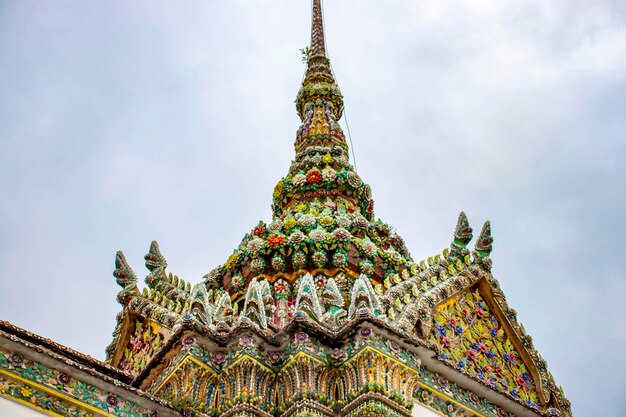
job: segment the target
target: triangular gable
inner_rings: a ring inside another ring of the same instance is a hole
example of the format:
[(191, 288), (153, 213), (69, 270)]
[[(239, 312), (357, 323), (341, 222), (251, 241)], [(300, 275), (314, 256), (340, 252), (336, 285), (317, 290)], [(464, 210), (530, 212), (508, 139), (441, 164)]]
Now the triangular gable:
[[(494, 292), (506, 303), (494, 277), (490, 276), (488, 280), (485, 276), (477, 282), (436, 305), (432, 311), (433, 324), (427, 339), (436, 346), (439, 359), (474, 378), (532, 408), (545, 411), (556, 408), (567, 408), (568, 404), (559, 401), (558, 394), (547, 387), (555, 385), (545, 367), (545, 362), (534, 349), (528, 349), (522, 340), (531, 341), (524, 333), (520, 338), (520, 327), (510, 309), (506, 315), (495, 298)], [(496, 290), (491, 286), (496, 285)]]
[(434, 331), (428, 340), (439, 347), (439, 357), (454, 366), (483, 381), (492, 387), (520, 399), (532, 407), (538, 405), (539, 401), (537, 391), (531, 374), (521, 355), (511, 341), (511, 337), (504, 329), (502, 324), (492, 312), (488, 304), (477, 287), (460, 293), (436, 307)]

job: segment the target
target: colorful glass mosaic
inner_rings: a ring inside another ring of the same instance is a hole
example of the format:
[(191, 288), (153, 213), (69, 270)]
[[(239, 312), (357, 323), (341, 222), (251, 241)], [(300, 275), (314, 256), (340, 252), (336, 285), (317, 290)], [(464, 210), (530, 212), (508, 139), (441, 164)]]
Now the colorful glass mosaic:
[(477, 288), (455, 297), (438, 307), (435, 319), (435, 328), (430, 340), (438, 346), (440, 358), (472, 376), (503, 392), (508, 392), (512, 397), (519, 398), (533, 408), (538, 406), (537, 394), (530, 374), (520, 355), (516, 350), (496, 317), (490, 313), (489, 307)]
[(27, 404), (35, 408), (62, 416), (84, 417), (103, 416), (136, 417), (155, 417), (158, 413), (146, 409), (131, 401), (115, 393), (104, 391), (93, 385), (60, 371), (49, 368), (41, 363), (30, 360), (17, 353), (0, 350), (0, 394)]
[(163, 346), (164, 340), (164, 336), (162, 335), (158, 324), (150, 321), (135, 321), (135, 330), (131, 336), (128, 345), (124, 351), (122, 359), (119, 366), (123, 371), (133, 376), (135, 376), (145, 367), (147, 363), (158, 350)]

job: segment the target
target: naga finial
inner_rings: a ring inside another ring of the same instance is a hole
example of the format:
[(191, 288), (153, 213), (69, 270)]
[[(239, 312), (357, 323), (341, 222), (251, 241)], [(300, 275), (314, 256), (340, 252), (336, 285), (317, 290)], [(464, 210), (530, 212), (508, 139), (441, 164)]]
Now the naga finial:
[(113, 275), (116, 279), (117, 283), (122, 287), (126, 287), (129, 285), (137, 283), (137, 278), (134, 272), (128, 263), (122, 251), (117, 251), (115, 261), (115, 268)]
[[(490, 222), (486, 221), (481, 231), (478, 239), (475, 246), (474, 253), (475, 257), (481, 260), (488, 258), (492, 250), (492, 246), (493, 238), (491, 232)], [(486, 263), (490, 264), (490, 260)]]
[(462, 211), (459, 215), (456, 227), (454, 233), (454, 239), (451, 245), (451, 250), (450, 254), (452, 257), (456, 257), (460, 256), (463, 250), (471, 240), (473, 236), (473, 231), (469, 224), (466, 214)]
[(150, 247), (149, 252), (144, 256), (146, 268), (151, 271), (153, 271), (160, 267), (164, 269), (167, 267), (167, 263), (160, 251), (158, 243), (156, 241), (152, 241)]
[(112, 275), (116, 278), (116, 282), (123, 288), (118, 294), (117, 299), (121, 304), (125, 305), (131, 296), (138, 293), (137, 283), (137, 279), (136, 275), (128, 263), (122, 251), (118, 251), (116, 254), (115, 263), (115, 269)]

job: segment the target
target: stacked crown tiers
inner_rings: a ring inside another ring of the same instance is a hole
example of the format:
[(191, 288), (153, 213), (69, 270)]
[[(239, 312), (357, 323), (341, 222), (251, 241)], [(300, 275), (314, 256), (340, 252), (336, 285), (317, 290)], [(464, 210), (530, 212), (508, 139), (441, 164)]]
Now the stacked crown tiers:
[[(255, 278), (257, 282), (266, 281), (285, 292), (282, 297), (290, 300), (297, 296), (288, 289), (297, 287), (296, 282), (308, 272), (314, 277), (320, 290), (328, 279), (334, 278), (341, 294), (346, 297), (356, 278), (362, 275), (373, 282), (375, 291), (379, 294), (417, 272), (418, 268), (413, 262), (402, 238), (395, 233), (390, 226), (374, 219), (374, 203), (370, 186), (364, 183), (350, 163), (345, 136), (338, 122), (343, 112), (343, 98), (334, 78), (325, 47), (321, 9), (318, 1), (314, 3), (310, 54), (307, 58), (306, 75), (295, 101), (302, 123), (297, 132), (295, 144), (295, 157), (288, 174), (276, 184), (273, 194), (273, 220), (268, 224), (261, 222), (248, 233), (226, 263), (206, 276), (207, 289), (218, 293), (225, 289), (237, 304), (241, 304), (250, 284)], [(271, 322), (279, 323), (287, 313), (278, 309), (271, 318)]]

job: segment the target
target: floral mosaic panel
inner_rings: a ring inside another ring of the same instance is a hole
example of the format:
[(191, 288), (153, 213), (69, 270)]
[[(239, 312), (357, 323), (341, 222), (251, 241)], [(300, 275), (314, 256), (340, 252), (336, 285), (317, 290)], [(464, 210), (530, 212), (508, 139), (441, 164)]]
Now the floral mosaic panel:
[(429, 340), (438, 346), (440, 358), (473, 377), (478, 379), (495, 389), (502, 391), (534, 408), (538, 407), (537, 394), (530, 374), (521, 358), (495, 316), (491, 314), (487, 304), (477, 289), (455, 297), (437, 308), (434, 331)]
[[(97, 415), (113, 415), (123, 417), (153, 417), (157, 415), (155, 411), (146, 410), (133, 402), (112, 393), (105, 392), (94, 386), (79, 380), (64, 373), (48, 368), (40, 363), (31, 361), (16, 353), (0, 350), (0, 394), (12, 398), (26, 402), (39, 409), (65, 416), (87, 417)], [(53, 393), (49, 392), (39, 387), (50, 389)], [(73, 400), (67, 400), (63, 398), (68, 397)], [(19, 377), (27, 381), (20, 380)]]
[(152, 321), (137, 320), (135, 323), (135, 329), (131, 336), (128, 344), (124, 351), (122, 359), (118, 367), (128, 374), (134, 377), (141, 372), (156, 352), (158, 352), (164, 343), (164, 336), (160, 330), (160, 326)]
[(0, 394), (19, 401), (24, 402), (34, 407), (56, 415), (67, 416), (85, 417), (94, 416), (93, 412), (71, 403), (65, 400), (51, 395), (45, 392), (20, 381), (14, 380), (0, 374)]

